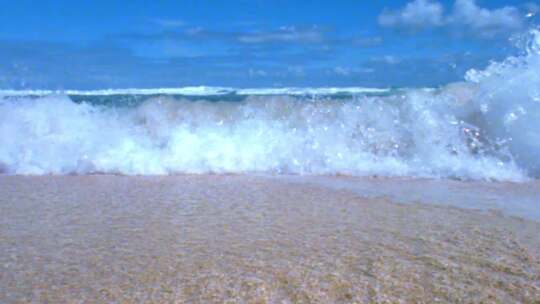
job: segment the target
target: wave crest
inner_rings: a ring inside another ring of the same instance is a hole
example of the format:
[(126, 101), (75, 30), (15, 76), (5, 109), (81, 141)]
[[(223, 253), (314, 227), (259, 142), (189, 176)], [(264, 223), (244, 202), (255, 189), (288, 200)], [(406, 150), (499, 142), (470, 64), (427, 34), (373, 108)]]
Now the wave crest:
[(0, 100), (0, 171), (12, 174), (58, 174), (99, 172), (133, 174), (201, 173), (209, 172), (224, 173), (258, 172), (275, 173), (450, 177), (472, 179), (518, 180), (540, 176), (540, 32), (535, 29), (530, 32), (523, 55), (492, 64), (482, 71), (470, 70), (466, 75), (466, 82), (451, 84), (437, 90), (419, 89), (402, 90), (380, 95), (360, 95), (344, 97), (323, 96), (308, 98), (301, 94), (271, 95), (252, 94), (240, 101), (194, 101), (172, 96), (146, 97), (146, 101), (129, 106), (73, 102), (67, 95), (48, 95), (39, 97), (5, 96)]

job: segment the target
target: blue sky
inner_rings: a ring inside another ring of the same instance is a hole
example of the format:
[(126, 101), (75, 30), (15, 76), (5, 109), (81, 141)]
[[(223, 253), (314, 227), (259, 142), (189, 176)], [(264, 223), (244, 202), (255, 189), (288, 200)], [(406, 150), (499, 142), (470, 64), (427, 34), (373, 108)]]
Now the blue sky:
[(434, 86), (461, 79), (467, 69), (485, 66), (490, 59), (499, 59), (516, 52), (508, 41), (510, 37), (525, 31), (536, 22), (540, 6), (532, 1), (475, 0), (343, 1), (137, 1), (113, 1), (107, 0), (81, 1), (0, 1), (0, 88), (29, 89), (82, 89), (144, 87), (172, 87), (202, 85), (246, 87), (311, 86)]

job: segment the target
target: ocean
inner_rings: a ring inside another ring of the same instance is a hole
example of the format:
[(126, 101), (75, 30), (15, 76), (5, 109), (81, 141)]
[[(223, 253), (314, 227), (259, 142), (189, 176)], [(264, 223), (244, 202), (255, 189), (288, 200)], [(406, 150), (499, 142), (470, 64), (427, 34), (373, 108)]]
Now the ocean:
[(102, 173), (141, 175), (196, 173), (260, 173), (279, 174), (430, 177), (481, 180), (518, 181), (540, 177), (540, 35), (534, 30), (521, 56), (508, 58), (501, 62), (492, 62), (485, 70), (469, 70), (464, 81), (433, 88), (269, 88), (247, 89), (212, 87), (190, 87), (171, 89), (117, 89), (90, 91), (2, 90), (0, 97), (0, 171), (9, 174), (79, 174)]

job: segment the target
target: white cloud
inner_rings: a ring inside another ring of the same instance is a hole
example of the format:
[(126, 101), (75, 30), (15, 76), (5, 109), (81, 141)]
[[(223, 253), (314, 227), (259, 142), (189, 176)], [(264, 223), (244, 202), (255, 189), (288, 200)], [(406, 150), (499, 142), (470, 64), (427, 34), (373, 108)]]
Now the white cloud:
[(479, 7), (474, 0), (456, 0), (454, 6), (452, 14), (447, 19), (447, 23), (456, 26), (464, 26), (484, 36), (491, 36), (496, 34), (499, 32), (514, 31), (523, 27), (524, 23), (523, 19), (524, 17), (516, 7), (508, 6), (491, 10)]
[(251, 67), (248, 71), (249, 76), (253, 78), (256, 77), (264, 77), (268, 75), (269, 74), (265, 71), (263, 70), (251, 69)]
[(186, 24), (183, 20), (173, 19), (165, 19), (157, 18), (159, 19), (154, 19), (153, 21), (160, 26), (168, 28), (176, 28), (185, 26)]
[(440, 3), (427, 0), (415, 0), (410, 2), (403, 8), (397, 11), (385, 11), (379, 16), (378, 20), (380, 25), (390, 27), (396, 27), (403, 26), (419, 28), (431, 26), (439, 26), (444, 24), (443, 16), (444, 8)]
[[(379, 25), (386, 27), (390, 27), (410, 29), (415, 29), (439, 27), (446, 27), (470, 31), (472, 33), (487, 38), (489, 38), (501, 33), (511, 33), (524, 27), (527, 12), (523, 12), (516, 7), (510, 6), (506, 6), (501, 8), (491, 9), (480, 7), (475, 0), (455, 0), (451, 13), (445, 14), (443, 5), (439, 1), (421, 0), (414, 0), (401, 9), (394, 11), (383, 11), (379, 17)], [(534, 6), (529, 5), (529, 9)]]
[(375, 36), (377, 37), (366, 37), (353, 39), (352, 42), (354, 44), (365, 47), (370, 47), (379, 45), (383, 42), (383, 38), (381, 37)]
[(396, 64), (400, 62), (400, 60), (394, 56), (390, 55), (387, 55), (382, 57), (382, 61), (383, 61), (388, 64), (392, 64), (390, 65)]
[(383, 63), (387, 65), (395, 65), (401, 63), (401, 59), (391, 55), (387, 55), (383, 56), (370, 58), (372, 62)]
[(201, 27), (193, 27), (185, 30), (186, 35), (195, 36), (197, 35), (205, 32), (205, 29)]
[(334, 70), (335, 73), (342, 76), (346, 76), (350, 75), (350, 70), (346, 68), (339, 66), (337, 67), (335, 67)]
[(336, 66), (338, 67), (333, 68), (333, 72), (338, 75), (341, 76), (350, 76), (354, 74), (361, 74), (370, 73), (374, 72), (374, 69), (368, 68), (351, 68), (340, 66)]
[(277, 31), (263, 32), (257, 32), (249, 33), (239, 36), (238, 40), (243, 43), (261, 43), (284, 42), (321, 42), (324, 38), (320, 30), (316, 27), (309, 28), (305, 29), (299, 29), (293, 26), (288, 26), (286, 27), (280, 27)]

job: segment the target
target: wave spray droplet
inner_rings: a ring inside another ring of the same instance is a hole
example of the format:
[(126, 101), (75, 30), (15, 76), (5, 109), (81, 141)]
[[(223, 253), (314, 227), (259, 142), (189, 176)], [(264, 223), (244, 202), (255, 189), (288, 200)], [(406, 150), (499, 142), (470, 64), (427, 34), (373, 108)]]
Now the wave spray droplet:
[[(0, 170), (12, 174), (121, 173), (125, 174), (226, 173), (252, 172), (298, 174), (330, 174), (437, 177), (471, 179), (519, 180), (540, 176), (540, 32), (535, 29), (530, 31), (521, 56), (490, 64), (484, 71), (469, 70), (465, 82), (453, 83), (439, 89), (406, 89), (395, 91), (384, 91), (348, 88), (353, 94), (344, 95), (339, 91), (323, 89), (323, 95), (317, 94), (317, 89), (310, 89), (308, 95), (285, 89), (278, 91), (228, 91), (218, 90), (219, 94), (198, 94), (197, 101), (160, 91), (157, 95), (107, 91), (107, 94), (76, 92), (60, 95), (23, 96), (12, 92), (0, 99)], [(128, 104), (121, 103), (126, 96), (136, 96), (137, 102)]]

